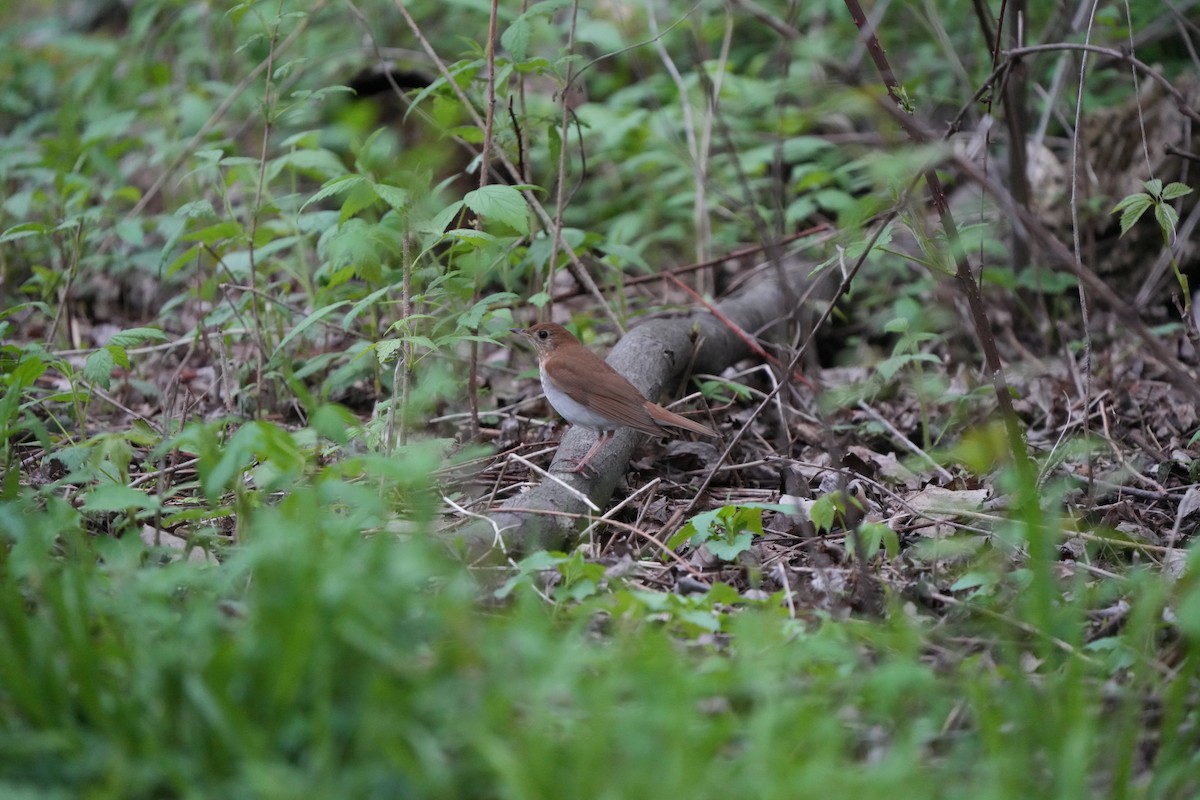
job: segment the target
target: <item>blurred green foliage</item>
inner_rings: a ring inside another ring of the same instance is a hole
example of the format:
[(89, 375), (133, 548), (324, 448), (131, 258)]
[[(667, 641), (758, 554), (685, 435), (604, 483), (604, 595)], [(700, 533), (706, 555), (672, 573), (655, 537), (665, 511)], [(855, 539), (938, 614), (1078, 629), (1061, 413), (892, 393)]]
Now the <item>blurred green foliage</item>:
[[(900, 558), (975, 558), (952, 586), (967, 598), (950, 609), (923, 586), (884, 599), (884, 620), (835, 619), (785, 592), (749, 599), (722, 582), (697, 595), (653, 593), (577, 552), (530, 555), (500, 589), (447, 557), (435, 527), (451, 443), (432, 435), (392, 448), (382, 412), (362, 423), (333, 400), (360, 381), (389, 387), (406, 423), (424, 421), (449, 400), (462, 404), (466, 354), (510, 326), (521, 297), (544, 306), (564, 258), (529, 203), (552, 205), (565, 153), (564, 241), (584, 254), (602, 282), (824, 223), (843, 229), (822, 257), (830, 269), (865, 251), (862, 223), (889, 207), (940, 150), (907, 146), (881, 114), (871, 74), (843, 4), (761, 1), (757, 17), (721, 3), (570, 6), (557, 2), (501, 8), (496, 152), (525, 167), (522, 177), (478, 186), (487, 4), (477, 0), (406, 3), (452, 75), (436, 72), (391, 2), (39, 2), (0, 9), (0, 797), (731, 797), (1185, 797), (1195, 795), (1200, 575), (1193, 552), (1177, 581), (1138, 567), (1114, 579), (1052, 574), (1055, 538), (1072, 524), (1055, 511), (1058, 487), (1016, 486), (1047, 500), (1014, 509), (986, 547), (976, 538), (921, 543)], [(930, 444), (963, 418), (967, 401), (921, 371), (951, 322), (924, 304), (935, 276), (946, 271), (945, 244), (915, 223), (922, 261), (877, 242), (854, 298), (868, 323), (845, 341), (864, 350), (885, 335), (874, 392), (915, 383)], [(914, 108), (931, 119), (948, 119), (992, 70), (990, 51), (967, 0), (893, 3), (879, 24)], [(96, 431), (96, 409), (134, 384), (147, 345), (215, 342), (214, 349), (242, 345), (220, 413)], [(763, 529), (762, 507), (732, 503), (696, 517), (678, 534), (734, 560)], [(424, 76), (406, 97), (355, 98), (344, 88), (381, 61)], [(957, 456), (976, 473), (1003, 472), (1005, 445), (981, 429)], [(891, 529), (872, 524), (857, 569), (874, 570), (899, 547)], [(78, 353), (66, 317), (113, 324), (122, 331)], [(179, 480), (134, 484), (131, 472), (186, 458)], [(1086, 641), (1087, 615), (1118, 606), (1129, 610), (1105, 635)], [(997, 266), (989, 285), (1068, 291)], [(565, 121), (555, 95), (579, 81), (587, 98)], [(847, 510), (828, 494), (812, 518), (826, 532)], [(109, 282), (149, 293), (105, 313)], [(1098, 31), (1123, 44), (1125, 20), (1103, 8)], [(1030, 8), (1029, 30), (1052, 30), (1057, 7)], [(1000, 249), (991, 231), (964, 229), (980, 252)], [(393, 358), (410, 372), (411, 393), (393, 385)], [(1160, 9), (1132, 3), (1134, 31)], [(1129, 87), (1099, 82), (1086, 89), (1105, 99)], [(166, 531), (185, 533), (190, 552), (162, 543)], [(619, 314), (642, 313), (648, 300), (617, 302)], [(773, 34), (763, 17), (803, 34), (791, 39)], [(285, 408), (296, 424), (260, 419)], [(1188, 62), (1164, 49), (1170, 72)]]

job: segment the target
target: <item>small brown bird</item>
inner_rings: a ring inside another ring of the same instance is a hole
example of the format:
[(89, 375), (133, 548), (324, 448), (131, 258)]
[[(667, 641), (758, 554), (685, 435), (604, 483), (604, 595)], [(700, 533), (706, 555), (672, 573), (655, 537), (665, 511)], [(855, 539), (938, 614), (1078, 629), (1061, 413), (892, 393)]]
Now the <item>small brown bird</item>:
[(663, 435), (663, 425), (679, 427), (704, 436), (715, 437), (716, 433), (704, 425), (681, 416), (647, 400), (640, 391), (602, 359), (586, 348), (574, 335), (558, 324), (542, 322), (527, 329), (511, 329), (531, 340), (537, 351), (542, 386), (551, 405), (571, 424), (597, 431), (598, 439), (571, 472), (581, 472), (599, 449), (619, 428), (628, 427), (652, 435)]

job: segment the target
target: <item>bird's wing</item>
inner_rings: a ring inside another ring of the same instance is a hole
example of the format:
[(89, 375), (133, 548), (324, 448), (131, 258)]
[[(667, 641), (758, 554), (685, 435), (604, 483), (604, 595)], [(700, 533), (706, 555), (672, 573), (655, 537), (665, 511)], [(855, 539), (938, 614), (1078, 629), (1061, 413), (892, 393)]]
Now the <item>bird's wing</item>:
[[(660, 427), (646, 407), (645, 398), (637, 388), (604, 361), (600, 360), (589, 365), (580, 365), (576, 362), (563, 362), (557, 366), (563, 374), (560, 380), (554, 380), (554, 385), (577, 402), (588, 405), (618, 425), (632, 428), (653, 435), (661, 432)], [(625, 392), (631, 392), (642, 401), (636, 404), (623, 401)], [(596, 379), (596, 370), (601, 370), (613, 380), (607, 384)]]

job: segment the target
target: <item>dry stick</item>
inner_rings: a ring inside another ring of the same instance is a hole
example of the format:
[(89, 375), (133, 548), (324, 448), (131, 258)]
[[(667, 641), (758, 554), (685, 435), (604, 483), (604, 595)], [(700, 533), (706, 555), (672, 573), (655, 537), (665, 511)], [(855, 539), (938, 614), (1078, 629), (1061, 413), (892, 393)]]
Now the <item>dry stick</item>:
[[(668, 279), (668, 276), (676, 276), (707, 268), (748, 256), (760, 254), (801, 239), (809, 237), (830, 230), (831, 226), (827, 223), (821, 223), (808, 229), (787, 235), (778, 240), (749, 246), (701, 261), (674, 268), (667, 268), (655, 273), (634, 276), (623, 280), (623, 288)], [(559, 302), (576, 297), (581, 293), (580, 288), (576, 287), (560, 291), (552, 296), (553, 302)]]
[(1178, 360), (1161, 342), (1130, 307), (1128, 301), (1115, 293), (1093, 270), (1075, 259), (1065, 245), (1051, 234), (1031, 211), (1016, 206), (1006, 192), (990, 177), (983, 173), (973, 164), (957, 157), (954, 162), (965, 175), (1001, 200), (1006, 212), (1014, 216), (1032, 232), (1036, 243), (1087, 285), (1088, 289), (1110, 308), (1126, 326), (1133, 330), (1155, 357), (1171, 374), (1181, 387), (1193, 392), (1193, 396), (1200, 396), (1200, 381), (1180, 365)]
[(587, 495), (546, 470), (522, 456), (514, 452), (508, 454), (507, 460), (514, 460), (522, 464), (558, 485), (585, 504), (592, 512), (599, 513), (600, 508), (587, 497)]
[(930, 592), (928, 596), (933, 599), (948, 605), (970, 609), (980, 614), (1006, 623), (1035, 637), (1045, 639), (1064, 652), (1090, 665), (1098, 666), (1097, 662), (1066, 641), (1047, 633), (1036, 626), (970, 602), (960, 600), (954, 597), (936, 592)]
[[(653, 545), (690, 575), (698, 580), (703, 580), (703, 573), (698, 570), (654, 536), (630, 524), (611, 519), (602, 519), (595, 520), (596, 524), (604, 524), (633, 534)], [(577, 520), (586, 520), (593, 518), (589, 515), (544, 509), (526, 509), (522, 513), (556, 517)], [(494, 524), (492, 520), (488, 518), (488, 522)]]
[[(1048, 90), (1044, 90), (1044, 110), (1040, 118), (1032, 139), (1033, 149), (1037, 150), (1041, 148), (1051, 118), (1055, 115), (1059, 97), (1065, 84), (1066, 68), (1068, 57), (1065, 53), (1056, 61)], [(1083, 25), (1083, 17), (1090, 7), (1094, 10), (1095, 4), (1094, 0), (1077, 0), (1078, 4), (1070, 21), (1064, 26), (1065, 30), (1055, 31), (1055, 40), (1074, 33)]]
[[(1070, 188), (1070, 199), (1069, 203), (1074, 261), (1080, 264), (1082, 251), (1078, 207), (1080, 133), (1083, 111), (1083, 96), (1087, 64), (1086, 54), (1080, 61), (1080, 70), (1076, 98), (1076, 110), (1072, 133)], [(1091, 402), (1092, 380), (1092, 340), (1090, 334), (1090, 316), (1086, 288), (1081, 282), (1077, 288), (1083, 333), (1083, 390), (1084, 413), (1082, 417), (1082, 426), (1085, 437), (1090, 431), (1088, 410)], [(1091, 496), (1094, 490), (1091, 480), (1096, 472), (1092, 448), (1087, 449), (1087, 467), (1089, 479), (1086, 495)], [(1092, 2), (1085, 37), (1090, 41), (1097, 2)], [(1028, 203), (1017, 203), (1028, 209)], [(1133, 71), (1136, 88), (1136, 70)], [(1142, 135), (1144, 144), (1145, 133), (1143, 128)]]
[(642, 495), (648, 493), (662, 482), (662, 478), (656, 477), (649, 482), (631, 493), (619, 503), (611, 508), (579, 534), (580, 539), (591, 536), (593, 531), (609, 521), (620, 511)]
[[(981, 293), (972, 273), (960, 239), (957, 225), (949, 209), (943, 187), (934, 169), (928, 168), (924, 176), (935, 208), (950, 245), (956, 268), (956, 277), (966, 298), (992, 381), (998, 405), (1001, 411), (1015, 463), (1022, 477), (1028, 477), (1032, 470), (1018, 418), (1015, 411), (999, 353), (987, 316)], [(867, 48), (895, 105), (893, 116), (907, 118), (899, 93), (899, 84), (890, 67), (883, 49), (873, 31), (861, 29), (865, 16), (857, 0), (845, 0), (845, 4), (867, 41)], [(920, 142), (928, 139), (912, 135), (915, 124), (906, 124), (905, 127), (911, 137)]]
[[(1013, 64), (1003, 84), (1003, 95), (1006, 112), (1004, 116), (1009, 136), (1009, 179), (1016, 202), (1025, 207), (1030, 205), (1031, 190), (1028, 177), (1027, 137), (1028, 133), (1027, 85), (1028, 81), (1027, 70), (1019, 61)], [(1012, 269), (1017, 272), (1029, 265), (1031, 256), (1027, 235), (1014, 225), (1011, 238), (1013, 251), (1011, 255)], [(1009, 19), (1019, 23), (1024, 23), (1025, 0), (1011, 0), (1011, 4), (1006, 0)], [(1012, 35), (1018, 46), (1023, 43), (1024, 33), (1017, 25), (1009, 25), (1014, 29)], [(998, 57), (1002, 27), (998, 29), (993, 56), (993, 65)], [(1043, 311), (1045, 310), (1045, 293), (1039, 293)], [(1040, 266), (1036, 271), (1040, 282), (1041, 271)]]
[[(665, 277), (693, 298), (726, 325), (756, 354), (769, 363), (780, 367), (780, 360), (768, 352), (759, 344), (757, 338), (747, 333), (726, 316), (712, 303), (708, 301), (691, 288), (678, 279), (675, 275), (668, 272)], [(790, 375), (810, 388), (815, 388), (812, 382), (800, 372), (791, 372)]]
[(483, 515), (470, 511), (463, 507), (447, 496), (442, 496), (443, 501), (454, 510), (466, 516), (483, 521), (491, 525), (494, 531), (494, 543), (504, 556), (505, 560), (513, 567), (518, 567), (517, 563), (509, 556), (503, 540), (502, 531), (496, 523), (492, 520)]
[(224, 271), (228, 276), (230, 281), (218, 284), (229, 303), (231, 311), (246, 331), (251, 334), (251, 341), (255, 349), (262, 351), (259, 356), (266, 356), (261, 338), (253, 335), (257, 330), (245, 321), (233, 300), (226, 291), (224, 287), (234, 287), (241, 291), (253, 294), (258, 291), (255, 287), (244, 287), (235, 282), (236, 277), (224, 262), (223, 258), (208, 244), (203, 244), (202, 249), (207, 252), (217, 265), (219, 269)]
[[(1039, 219), (1027, 210), (1016, 206), (1003, 188), (967, 159), (955, 155), (956, 165), (982, 188), (996, 196), (1011, 215), (1017, 216), (1020, 223), (1032, 232), (1038, 246), (1051, 252), (1054, 258), (1066, 266), (1110, 307), (1126, 325), (1132, 328), (1180, 383), (1200, 395), (1200, 381), (1178, 366), (1175, 359), (1150, 332), (1137, 315), (1130, 310), (1127, 302), (1119, 297), (1091, 270), (1076, 259), (1057, 238), (1048, 231)], [(1166, 86), (1169, 92), (1180, 104), (1179, 109), (1193, 117), (1195, 113), (1186, 107), (1186, 98), (1148, 65), (1127, 54), (1092, 45), (1061, 44), (1030, 47), (1006, 52), (1009, 56), (1065, 50), (1079, 50), (1107, 55), (1136, 67)], [(884, 105), (885, 109), (912, 133), (919, 133), (921, 141), (935, 141), (938, 137), (930, 131), (917, 128), (914, 121), (898, 109)], [(992, 73), (972, 98), (973, 102), (983, 96), (998, 78), (1008, 70), (1011, 62), (1006, 59)], [(948, 127), (948, 134), (958, 130), (971, 105), (966, 103)]]
[[(409, 12), (403, 0), (392, 0), (414, 36), (469, 115), (474, 123), (482, 129), (485, 125), (464, 91), (456, 82), (445, 64), (438, 56)], [(572, 267), (570, 271), (577, 281), (584, 285), (601, 306), (615, 327), (621, 331), (625, 331), (619, 319), (607, 303), (595, 281), (572, 247), (564, 241), (563, 246)], [(523, 190), (522, 194), (547, 231), (553, 231), (553, 220), (532, 190)], [(516, 179), (520, 180), (520, 173), (508, 157), (501, 150), (496, 157)]]
[[(786, 240), (776, 240), (766, 222), (758, 211), (758, 206), (748, 178), (739, 159), (735, 157), (730, 160), (737, 179), (737, 184), (742, 191), (744, 205), (759, 241), (764, 242), (763, 247), (770, 263), (780, 281), (781, 286), (785, 292), (790, 292), (790, 283), (783, 279), (782, 261), (783, 257), (781, 246)], [(713, 118), (719, 127), (721, 135), (730, 153), (737, 153), (735, 138), (726, 121), (725, 116), (714, 109)], [(698, 74), (700, 83), (708, 94), (719, 97), (719, 86), (714, 84), (706, 71), (700, 70)], [(782, 159), (782, 142), (776, 149), (776, 159)], [(780, 206), (778, 219), (782, 222), (784, 216)], [(794, 305), (794, 299), (789, 296), (787, 300)]]
[[(843, 279), (826, 308), (814, 323), (808, 336), (796, 350), (783, 373), (792, 374), (803, 357), (816, 331), (820, 329), (832, 314), (838, 299), (847, 292), (853, 279), (862, 267), (889, 223), (899, 214), (900, 207), (908, 193), (907, 189), (900, 201), (890, 213), (883, 218), (849, 272)], [(746, 434), (753, 423), (787, 383), (780, 381), (773, 386), (730, 439), (714, 466), (708, 473), (686, 508), (673, 516), (673, 520), (691, 514), (705, 492), (736, 445)], [(801, 300), (801, 305), (815, 293), (818, 284), (814, 282), (809, 286)]]
[[(957, 224), (949, 209), (944, 190), (935, 169), (928, 168), (924, 176), (942, 227), (946, 234), (956, 266), (956, 277), (965, 296), (992, 380), (994, 392), (1004, 423), (1020, 486), (1031, 486), (1036, 478), (1005, 376), (999, 353), (986, 313), (980, 289), (974, 278), (959, 235)], [(900, 96), (900, 87), (875, 32), (865, 27), (865, 16), (857, 0), (845, 0), (845, 4), (865, 41), (869, 53), (895, 106), (894, 115), (906, 117), (905, 105)], [(870, 577), (865, 564), (865, 547), (859, 526), (854, 526), (853, 535), (864, 584), (860, 595), (865, 604), (873, 604), (865, 586)], [(843, 484), (842, 495), (848, 497), (844, 473), (839, 472)], [(920, 140), (909, 131), (911, 139)]]
[[(480, 158), (479, 188), (483, 189), (488, 183), (495, 122), (496, 88), (495, 75), (496, 71), (495, 56), (496, 23), (498, 12), (498, 0), (492, 0), (490, 8), (488, 34), (485, 60), (487, 73), (486, 96), (486, 109)], [(468, 394), (470, 417), (470, 434), (472, 439), (478, 438), (480, 430), (478, 392), (478, 369), (479, 343), (473, 336), (469, 343)], [(482, 275), (476, 270), (472, 295), (472, 307), (480, 301)], [(477, 214), (473, 226), (478, 232), (483, 230), (483, 218)]]
[[(559, 153), (555, 186), (555, 203), (550, 255), (547, 261), (548, 272), (545, 278), (545, 286), (548, 290), (552, 285), (559, 252), (565, 244), (562, 238), (562, 225), (567, 199), (566, 195), (569, 133), (572, 114), (570, 96), (570, 89), (573, 79), (574, 62), (570, 61), (568, 65), (567, 77), (560, 95), (560, 108), (562, 116)], [(574, 54), (577, 19), (579, 4), (577, 0), (572, 5), (572, 12), (566, 47), (567, 54)], [(545, 310), (546, 315), (551, 313), (554, 300), (552, 295), (550, 307)], [(582, 139), (580, 143), (581, 157), (583, 153)], [(536, 280), (533, 285), (539, 285)]]
[(1005, 51), (1004, 55), (1009, 58), (1019, 58), (1026, 55), (1072, 50), (1102, 55), (1114, 60), (1134, 67), (1161, 85), (1164, 89), (1176, 102), (1179, 111), (1195, 122), (1200, 123), (1200, 110), (1191, 107), (1183, 93), (1173, 85), (1163, 74), (1139, 59), (1124, 51), (1089, 44), (1067, 43), (1036, 45), (1015, 48)]
[(48, 342), (56, 339), (59, 323), (64, 321), (68, 340), (73, 344), (80, 343), (74, 332), (72, 309), (74, 305), (71, 301), (71, 294), (78, 271), (78, 266), (81, 255), (82, 229), (82, 223), (77, 223), (74, 228), (74, 256), (68, 256), (64, 245), (59, 248), (62, 253), (62, 259), (68, 267), (66, 279), (59, 293), (59, 303), (46, 338)]
[(733, 4), (739, 6), (756, 19), (774, 31), (786, 40), (793, 41), (801, 37), (801, 32), (786, 21), (775, 16), (768, 10), (759, 5), (753, 0), (732, 0)]
[[(661, 477), (656, 477), (652, 481), (630, 493), (626, 498), (606, 511), (601, 517), (587, 527), (580, 531), (580, 539), (592, 536), (592, 531), (604, 524), (621, 510), (645, 494), (654, 497), (654, 491), (662, 481)], [(638, 508), (635, 526), (641, 523), (649, 503), (649, 499)], [(609, 551), (607, 546), (600, 548), (600, 557)], [(612, 545), (611, 539), (608, 545)]]
[(953, 475), (936, 461), (923, 449), (913, 442), (878, 412), (860, 400), (857, 404), (858, 408), (866, 413), (889, 432), (895, 441), (930, 465), (933, 469), (944, 481), (949, 482), (953, 481)]
[[(260, 151), (259, 171), (255, 189), (254, 203), (250, 209), (248, 248), (250, 286), (257, 288), (257, 264), (255, 242), (265, 183), (265, 176), (270, 139), (273, 128), (273, 119), (275, 100), (273, 68), (277, 51), (279, 22), (283, 11), (283, 0), (278, 0), (275, 20), (271, 27), (266, 62), (264, 92), (262, 103), (264, 118)], [(257, 418), (263, 411), (262, 385), (265, 345), (256, 350), (254, 382), (254, 391), (256, 398), (254, 413)], [(261, 339), (264, 335), (258, 301), (252, 298), (250, 303), (254, 327), (254, 337)]]
[(163, 436), (163, 429), (158, 423), (129, 408), (115, 398), (112, 394), (85, 380), (81, 380), (80, 385), (89, 392), (99, 397), (131, 417), (144, 423), (158, 434)]

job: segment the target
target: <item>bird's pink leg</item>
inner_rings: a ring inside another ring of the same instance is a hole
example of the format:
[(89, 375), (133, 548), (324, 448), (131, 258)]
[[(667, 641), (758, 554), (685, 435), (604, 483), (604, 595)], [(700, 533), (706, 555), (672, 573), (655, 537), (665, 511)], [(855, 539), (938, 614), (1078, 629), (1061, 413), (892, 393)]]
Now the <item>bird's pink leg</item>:
[(615, 430), (601, 432), (596, 441), (584, 456), (570, 472), (575, 473), (584, 472), (588, 464), (592, 458), (604, 443), (615, 435)]

